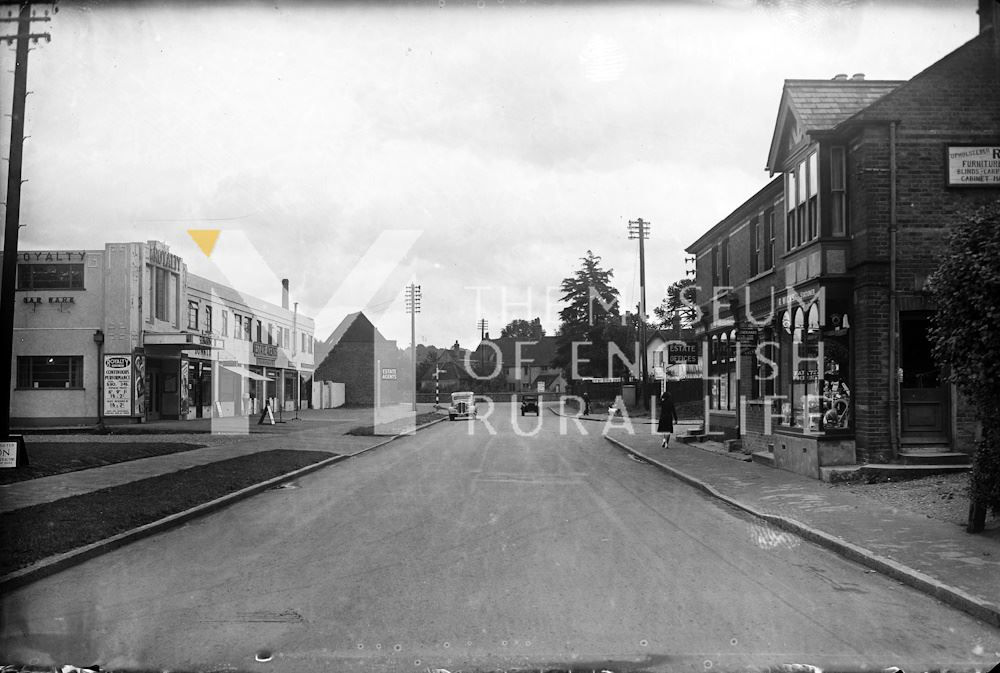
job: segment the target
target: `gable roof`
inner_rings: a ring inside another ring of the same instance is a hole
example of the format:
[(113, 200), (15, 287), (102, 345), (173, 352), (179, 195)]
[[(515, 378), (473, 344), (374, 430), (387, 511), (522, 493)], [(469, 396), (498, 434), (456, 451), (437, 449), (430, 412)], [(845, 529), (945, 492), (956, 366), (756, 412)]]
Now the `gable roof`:
[(325, 340), (316, 342), (314, 349), (314, 361), (320, 363), (333, 351), (336, 346), (342, 343), (363, 343), (376, 342), (383, 343), (387, 341), (365, 315), (359, 311), (347, 315)]
[(800, 144), (809, 132), (829, 130), (893, 91), (906, 82), (899, 80), (835, 79), (829, 80), (807, 80), (797, 79), (785, 80), (777, 118), (772, 137), (766, 168), (773, 175), (781, 170), (780, 165), (792, 147)]
[[(551, 367), (551, 363), (557, 352), (557, 336), (544, 336), (536, 340), (511, 337), (503, 337), (495, 339), (484, 339), (473, 353), (476, 359), (483, 357), (490, 361), (495, 361), (497, 354), (496, 349), (499, 349), (502, 366), (507, 367), (516, 366), (516, 346), (520, 342), (520, 359), (527, 365), (545, 368)], [(489, 342), (497, 348), (487, 346), (484, 342)]]

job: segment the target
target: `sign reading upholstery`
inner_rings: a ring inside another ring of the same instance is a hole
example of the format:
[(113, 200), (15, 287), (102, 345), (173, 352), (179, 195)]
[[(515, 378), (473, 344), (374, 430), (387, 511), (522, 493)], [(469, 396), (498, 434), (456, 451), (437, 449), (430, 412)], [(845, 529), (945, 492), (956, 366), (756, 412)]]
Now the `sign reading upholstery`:
[(948, 146), (948, 186), (1000, 186), (1000, 146)]

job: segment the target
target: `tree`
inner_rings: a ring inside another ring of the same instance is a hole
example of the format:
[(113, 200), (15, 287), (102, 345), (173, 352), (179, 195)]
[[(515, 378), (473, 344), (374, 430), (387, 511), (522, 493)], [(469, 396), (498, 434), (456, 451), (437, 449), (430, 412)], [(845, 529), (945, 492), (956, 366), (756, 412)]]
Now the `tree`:
[(523, 319), (517, 319), (513, 320), (505, 326), (501, 332), (500, 337), (503, 338), (507, 337), (511, 338), (527, 340), (537, 340), (546, 335), (545, 331), (538, 316), (529, 322)]
[(1000, 385), (1000, 341), (995, 336), (1000, 333), (1000, 200), (976, 210), (953, 229), (940, 265), (930, 278), (929, 283), (936, 307), (930, 332), (934, 355), (939, 365), (949, 368), (948, 377), (973, 407), (982, 427), (981, 437), (977, 442), (970, 482), (970, 510), (969, 533), (983, 530), (987, 509), (1000, 515)]
[(673, 326), (673, 320), (679, 317), (681, 327), (690, 328), (697, 322), (700, 316), (700, 312), (696, 305), (695, 290), (695, 278), (685, 278), (674, 282), (667, 288), (666, 295), (660, 305), (654, 308), (654, 314), (658, 320), (661, 327), (668, 328)]
[[(561, 284), (562, 294), (561, 301), (567, 304), (559, 313), (561, 319), (557, 343), (557, 353), (552, 364), (563, 369), (568, 381), (573, 377), (574, 350), (578, 362), (577, 373), (582, 376), (604, 377), (608, 375), (609, 346), (613, 341), (629, 358), (633, 357), (634, 346), (628, 347), (628, 329), (621, 315), (618, 303), (619, 291), (611, 285), (613, 270), (600, 268), (601, 258), (588, 249), (587, 256), (581, 259), (581, 267), (570, 277), (564, 279)], [(620, 376), (626, 374), (626, 365), (617, 358), (611, 375)], [(575, 349), (574, 342), (588, 342)]]

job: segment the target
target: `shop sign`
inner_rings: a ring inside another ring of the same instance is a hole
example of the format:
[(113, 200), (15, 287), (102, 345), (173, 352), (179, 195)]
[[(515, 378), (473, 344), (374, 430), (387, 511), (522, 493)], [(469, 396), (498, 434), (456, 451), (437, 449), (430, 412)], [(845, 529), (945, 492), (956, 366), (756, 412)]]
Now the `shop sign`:
[(667, 347), (667, 364), (697, 364), (699, 361), (699, 351), (697, 343), (686, 342), (682, 344), (678, 343), (669, 343)]
[(397, 368), (381, 368), (381, 380), (397, 380)]
[(1000, 185), (1000, 146), (948, 146), (948, 186), (988, 186), (992, 187)]
[(18, 442), (5, 441), (0, 443), (0, 468), (15, 468), (17, 465)]
[(133, 359), (131, 354), (104, 354), (103, 392), (104, 390), (103, 410), (104, 416), (131, 416), (133, 399)]
[(277, 346), (260, 342), (253, 342), (252, 347), (252, 352), (254, 357), (268, 359), (276, 359), (278, 352)]
[(810, 288), (800, 292), (790, 291), (790, 293), (777, 298), (777, 306), (782, 307), (788, 305), (790, 299), (794, 300), (797, 295), (799, 303), (804, 303), (804, 301), (813, 297), (818, 291), (814, 288)]
[(176, 255), (170, 253), (165, 249), (154, 246), (150, 246), (148, 258), (151, 264), (175, 271), (179, 271), (181, 267), (181, 259)]
[(793, 377), (793, 381), (816, 381), (819, 377), (819, 371), (814, 369), (809, 370), (795, 370)]
[(737, 341), (742, 346), (752, 347), (756, 346), (758, 336), (758, 332), (756, 327), (749, 323), (741, 323), (737, 329)]
[(33, 262), (80, 262), (84, 261), (86, 254), (84, 251), (58, 251), (54, 252), (24, 252), (20, 254), (22, 262), (28, 263)]

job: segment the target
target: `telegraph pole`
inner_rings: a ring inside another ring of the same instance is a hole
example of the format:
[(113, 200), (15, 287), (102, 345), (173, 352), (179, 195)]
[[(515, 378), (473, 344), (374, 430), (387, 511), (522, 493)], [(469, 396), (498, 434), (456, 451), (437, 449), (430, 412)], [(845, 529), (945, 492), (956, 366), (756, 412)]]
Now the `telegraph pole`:
[(413, 385), (413, 398), (412, 409), (415, 413), (417, 409), (417, 403), (416, 399), (417, 393), (416, 364), (415, 321), (415, 314), (420, 312), (421, 289), (419, 285), (412, 283), (406, 288), (406, 310), (411, 316), (411, 366)]
[(477, 323), (477, 327), (479, 328), (481, 333), (480, 351), (481, 359), (481, 370), (480, 375), (482, 375), (485, 370), (485, 350), (482, 345), (482, 343), (485, 339), (486, 331), (488, 324), (487, 319), (480, 319)]
[[(0, 23), (17, 23), (16, 35), (5, 35), (0, 38), (9, 44), (16, 43), (10, 150), (8, 165), (8, 177), (2, 273), (0, 280), (0, 420), (3, 440), (10, 436), (10, 409), (12, 374), (13, 331), (18, 244), (24, 132), (25, 101), (27, 94), (27, 73), (29, 49), (29, 41), (36, 43), (40, 38), (50, 42), (51, 36), (47, 33), (31, 33), (31, 21), (47, 22), (51, 20), (49, 9), (44, 11), (42, 16), (36, 16), (32, 8), (34, 2), (19, 2), (19, 8), (16, 18), (12, 9), (7, 9), (0, 19)], [(53, 3), (53, 13), (58, 10)]]
[(648, 409), (650, 408), (646, 393), (648, 387), (647, 382), (646, 325), (645, 282), (644, 251), (644, 240), (648, 237), (651, 223), (645, 222), (640, 218), (636, 221), (628, 221), (629, 240), (639, 239), (640, 270), (640, 343), (641, 375), (639, 386), (643, 408)]

